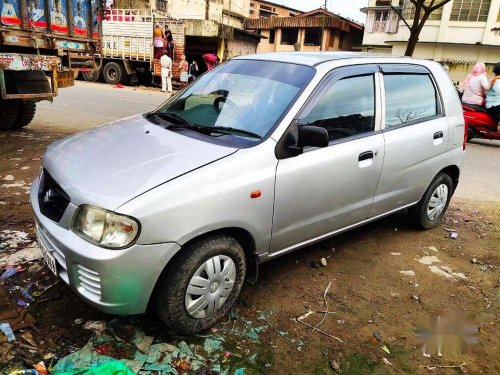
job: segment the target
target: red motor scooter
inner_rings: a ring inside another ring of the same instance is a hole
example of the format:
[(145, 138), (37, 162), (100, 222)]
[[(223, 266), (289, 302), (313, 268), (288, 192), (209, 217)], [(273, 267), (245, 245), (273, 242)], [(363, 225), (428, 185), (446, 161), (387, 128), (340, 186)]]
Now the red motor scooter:
[(484, 107), (476, 105), (466, 104), (462, 104), (463, 108), (466, 125), (466, 129), (468, 129), (467, 142), (474, 138), (480, 138), (494, 140), (500, 140), (500, 133), (498, 127), (498, 122)]

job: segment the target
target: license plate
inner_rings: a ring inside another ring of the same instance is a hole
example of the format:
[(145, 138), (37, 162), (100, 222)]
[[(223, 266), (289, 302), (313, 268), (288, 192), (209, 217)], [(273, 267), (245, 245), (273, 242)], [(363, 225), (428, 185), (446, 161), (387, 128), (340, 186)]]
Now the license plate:
[(45, 262), (50, 270), (57, 276), (57, 271), (56, 260), (55, 258), (46, 247), (43, 241), (38, 236), (38, 242), (40, 245)]
[(74, 86), (74, 75), (73, 71), (69, 70), (71, 71), (58, 71), (57, 74), (57, 83), (59, 88), (62, 88)]

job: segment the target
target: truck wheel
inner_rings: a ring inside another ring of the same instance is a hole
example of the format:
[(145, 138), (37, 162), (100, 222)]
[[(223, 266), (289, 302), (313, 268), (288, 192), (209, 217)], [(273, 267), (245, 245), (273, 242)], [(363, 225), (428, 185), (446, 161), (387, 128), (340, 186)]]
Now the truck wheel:
[[(102, 78), (102, 69), (97, 69), (99, 70), (87, 71), (82, 72), (83, 79), (88, 82), (96, 82)], [(88, 63), (92, 64), (92, 62), (90, 61), (86, 63)]]
[(423, 229), (431, 229), (437, 226), (447, 210), (453, 191), (453, 182), (449, 175), (440, 172), (436, 177), (427, 190), (420, 202), (415, 206), (410, 209), (410, 214), (414, 220), (417, 226)]
[(112, 84), (114, 85), (119, 84), (124, 82), (126, 78), (126, 73), (124, 68), (121, 64), (114, 62), (108, 62), (105, 66), (103, 70), (103, 75), (105, 80), (108, 84)]
[(20, 101), (18, 107), (18, 112), (15, 123), (13, 127), (15, 129), (19, 129), (24, 127), (31, 123), (34, 118), (36, 111), (36, 102), (29, 100), (24, 101)]
[(196, 241), (183, 250), (181, 256), (175, 258), (159, 280), (154, 302), (158, 315), (168, 327), (181, 334), (191, 334), (202, 331), (212, 326), (221, 319), (229, 312), (237, 298), (242, 287), (246, 270), (245, 255), (241, 244), (233, 238), (225, 235), (216, 235)]
[(0, 130), (7, 130), (11, 129), (15, 126), (16, 120), (18, 114), (18, 110), (19, 104), (17, 100), (0, 100)]

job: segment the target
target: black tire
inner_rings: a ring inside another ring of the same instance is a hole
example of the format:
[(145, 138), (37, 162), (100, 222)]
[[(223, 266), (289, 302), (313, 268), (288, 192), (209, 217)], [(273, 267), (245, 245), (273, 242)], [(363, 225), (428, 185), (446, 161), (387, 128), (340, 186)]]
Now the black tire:
[(467, 138), (467, 142), (469, 142), (473, 139), (477, 137), (476, 136), (475, 131), (471, 128), (468, 129)]
[(19, 129), (25, 127), (31, 123), (34, 118), (36, 111), (36, 102), (29, 100), (19, 101), (18, 112), (15, 123), (12, 129)]
[(14, 128), (16, 124), (16, 120), (19, 112), (19, 100), (4, 100), (0, 99), (0, 130), (9, 130)]
[[(410, 209), (410, 214), (418, 227), (422, 229), (431, 229), (437, 226), (445, 214), (447, 210), (453, 191), (453, 183), (451, 177), (444, 173), (439, 173), (430, 185), (420, 202), (415, 206)], [(441, 213), (431, 220), (428, 215), (427, 210), (430, 201), (439, 186), (445, 184), (448, 190), (445, 206)]]
[[(96, 82), (102, 79), (102, 69), (97, 69), (99, 70), (87, 71), (82, 72), (82, 76), (85, 81), (90, 82)], [(89, 61), (85, 64), (89, 64), (91, 65), (93, 64), (92, 61)]]
[(119, 84), (125, 82), (126, 77), (126, 73), (124, 68), (122, 64), (114, 62), (109, 62), (104, 66), (103, 73), (104, 79), (106, 83), (114, 85)]
[[(232, 237), (224, 235), (215, 235), (194, 242), (185, 249), (171, 262), (158, 282), (154, 302), (157, 314), (169, 328), (181, 334), (191, 334), (208, 329), (220, 320), (229, 312), (236, 300), (243, 285), (246, 270), (245, 255), (241, 244)], [(224, 303), (215, 312), (212, 317), (196, 318), (188, 313), (185, 302), (186, 294), (189, 283), (197, 270), (208, 260), (216, 256), (227, 256), (235, 263), (236, 275), (233, 288)]]

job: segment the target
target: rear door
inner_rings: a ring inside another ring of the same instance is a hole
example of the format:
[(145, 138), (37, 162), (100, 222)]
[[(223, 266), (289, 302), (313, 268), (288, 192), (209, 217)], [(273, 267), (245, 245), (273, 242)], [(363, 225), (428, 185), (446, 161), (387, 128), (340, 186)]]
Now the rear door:
[(432, 75), (426, 68), (416, 65), (407, 65), (389, 64), (380, 66), (383, 73), (382, 95), (383, 111), (383, 131), (385, 146), (385, 154), (384, 165), (372, 208), (369, 216), (374, 217), (416, 202), (423, 196), (426, 188), (432, 179), (443, 167), (449, 134), (448, 125), (438, 87)]

